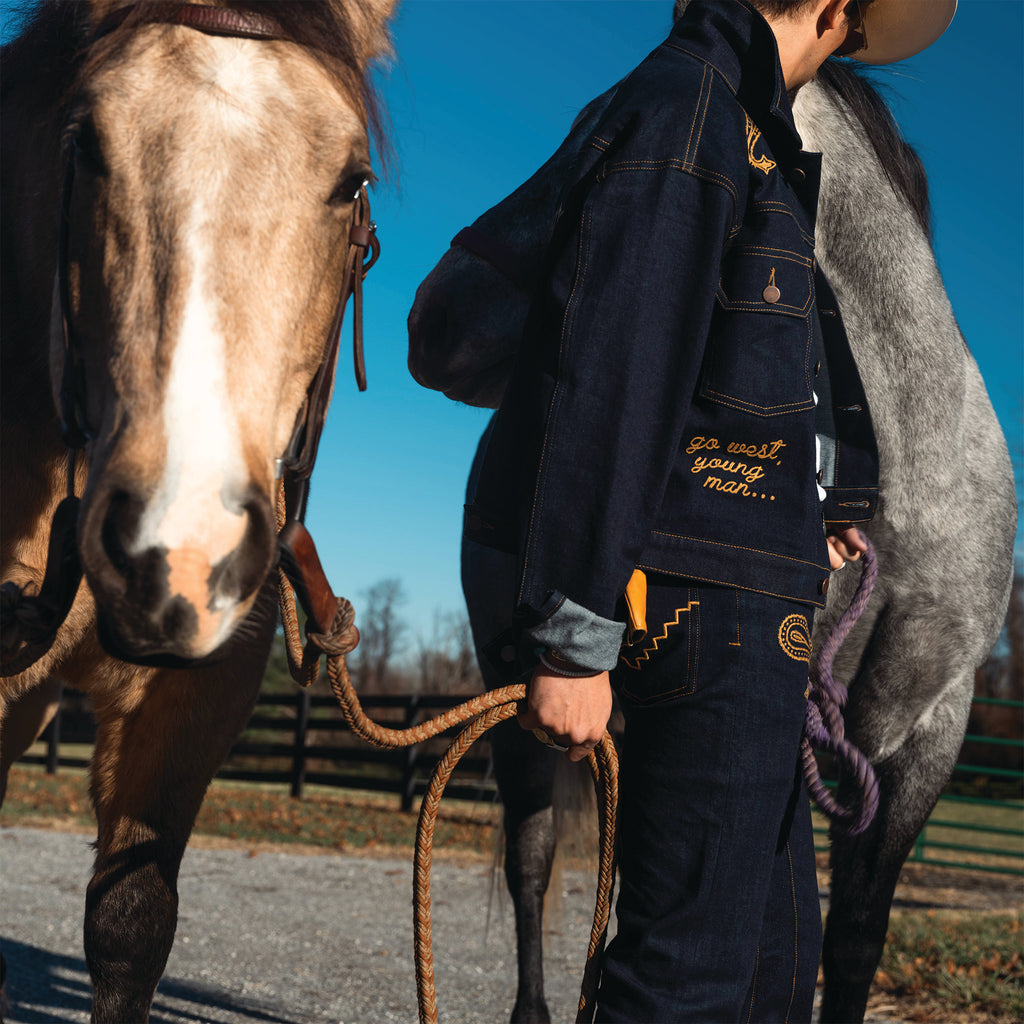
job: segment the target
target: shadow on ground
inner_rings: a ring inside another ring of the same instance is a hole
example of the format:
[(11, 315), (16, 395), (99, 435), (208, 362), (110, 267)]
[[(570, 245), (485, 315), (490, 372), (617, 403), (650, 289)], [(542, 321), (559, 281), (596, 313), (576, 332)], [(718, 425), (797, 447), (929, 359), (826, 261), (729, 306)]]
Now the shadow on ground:
[[(11, 1024), (75, 1024), (88, 1020), (91, 1007), (91, 987), (84, 957), (71, 957), (6, 938), (0, 941), (7, 970), (7, 1011), (3, 1018)], [(250, 1020), (270, 1024), (303, 1024), (303, 1019), (264, 1009), (250, 1000), (243, 999), (219, 987), (180, 982), (170, 976), (161, 980), (151, 1011), (150, 1024), (172, 1024), (216, 1020), (222, 1015), (236, 1019), (241, 1015)]]

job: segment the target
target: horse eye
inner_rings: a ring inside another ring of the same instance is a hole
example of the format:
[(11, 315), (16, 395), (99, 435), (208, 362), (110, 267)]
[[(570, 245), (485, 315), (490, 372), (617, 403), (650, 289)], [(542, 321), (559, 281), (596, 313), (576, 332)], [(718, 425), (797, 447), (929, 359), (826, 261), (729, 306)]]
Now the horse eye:
[(99, 139), (94, 126), (89, 119), (80, 124), (72, 137), (72, 144), (76, 158), (84, 168), (95, 174), (104, 174), (106, 170)]
[(362, 188), (368, 184), (371, 176), (370, 172), (365, 171), (348, 176), (337, 185), (329, 200), (330, 205), (343, 205), (353, 202)]

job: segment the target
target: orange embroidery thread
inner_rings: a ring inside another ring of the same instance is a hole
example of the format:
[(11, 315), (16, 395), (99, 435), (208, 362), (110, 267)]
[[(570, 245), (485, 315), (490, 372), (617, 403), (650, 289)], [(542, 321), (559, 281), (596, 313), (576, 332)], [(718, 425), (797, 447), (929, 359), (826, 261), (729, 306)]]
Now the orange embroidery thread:
[(787, 656), (798, 661), (808, 662), (811, 654), (811, 639), (807, 620), (804, 615), (792, 614), (785, 618), (779, 628), (778, 638), (780, 646)]
[(679, 624), (681, 614), (690, 612), (691, 608), (699, 606), (700, 602), (693, 599), (687, 605), (676, 609), (674, 614), (675, 618), (671, 621), (663, 624), (663, 632), (660, 636), (652, 638), (649, 644), (633, 659), (628, 659), (623, 655), (621, 659), (628, 667), (639, 670), (641, 661), (648, 661), (651, 653), (658, 650), (660, 641), (667, 639), (670, 628)]
[(751, 167), (760, 170), (767, 176), (770, 170), (776, 167), (776, 163), (765, 156), (758, 157), (754, 156), (754, 148), (761, 136), (761, 132), (746, 115), (746, 129), (748, 153), (748, 161)]

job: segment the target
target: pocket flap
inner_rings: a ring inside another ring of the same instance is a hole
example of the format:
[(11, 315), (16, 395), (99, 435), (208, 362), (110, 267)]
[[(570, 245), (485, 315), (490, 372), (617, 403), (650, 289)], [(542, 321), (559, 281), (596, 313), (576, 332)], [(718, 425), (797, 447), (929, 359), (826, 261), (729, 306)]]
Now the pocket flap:
[(762, 312), (804, 317), (809, 313), (813, 300), (813, 259), (785, 250), (751, 246), (739, 246), (730, 251), (723, 262), (722, 273), (717, 291), (717, 300), (723, 309)]

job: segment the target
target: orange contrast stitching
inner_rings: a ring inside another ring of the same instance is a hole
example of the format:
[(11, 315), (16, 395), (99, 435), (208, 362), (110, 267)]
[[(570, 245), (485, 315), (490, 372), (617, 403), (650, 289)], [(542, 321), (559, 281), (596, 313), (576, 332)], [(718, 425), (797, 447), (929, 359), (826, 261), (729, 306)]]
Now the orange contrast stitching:
[(809, 565), (818, 568), (824, 569), (827, 567), (806, 560), (753, 548), (748, 546), (735, 545), (724, 542), (712, 541), (686, 535), (679, 535), (662, 531), (655, 530), (651, 533), (660, 536), (695, 541), (699, 543), (708, 544), (768, 555), (774, 557)]
[(795, 883), (790, 845), (787, 841), (786, 848), (789, 866), (794, 915), (794, 960), (791, 996), (784, 1024), (788, 1024), (795, 995), (799, 957), (798, 930), (798, 918)]
[(687, 605), (675, 609), (673, 620), (664, 623), (662, 635), (650, 638), (650, 643), (643, 648), (640, 653), (631, 660), (623, 656), (622, 660), (628, 667), (639, 670), (641, 661), (650, 661), (650, 654), (658, 650), (660, 641), (667, 639), (670, 628), (679, 625), (681, 614), (690, 612), (692, 607), (699, 605), (699, 601), (688, 599)]

